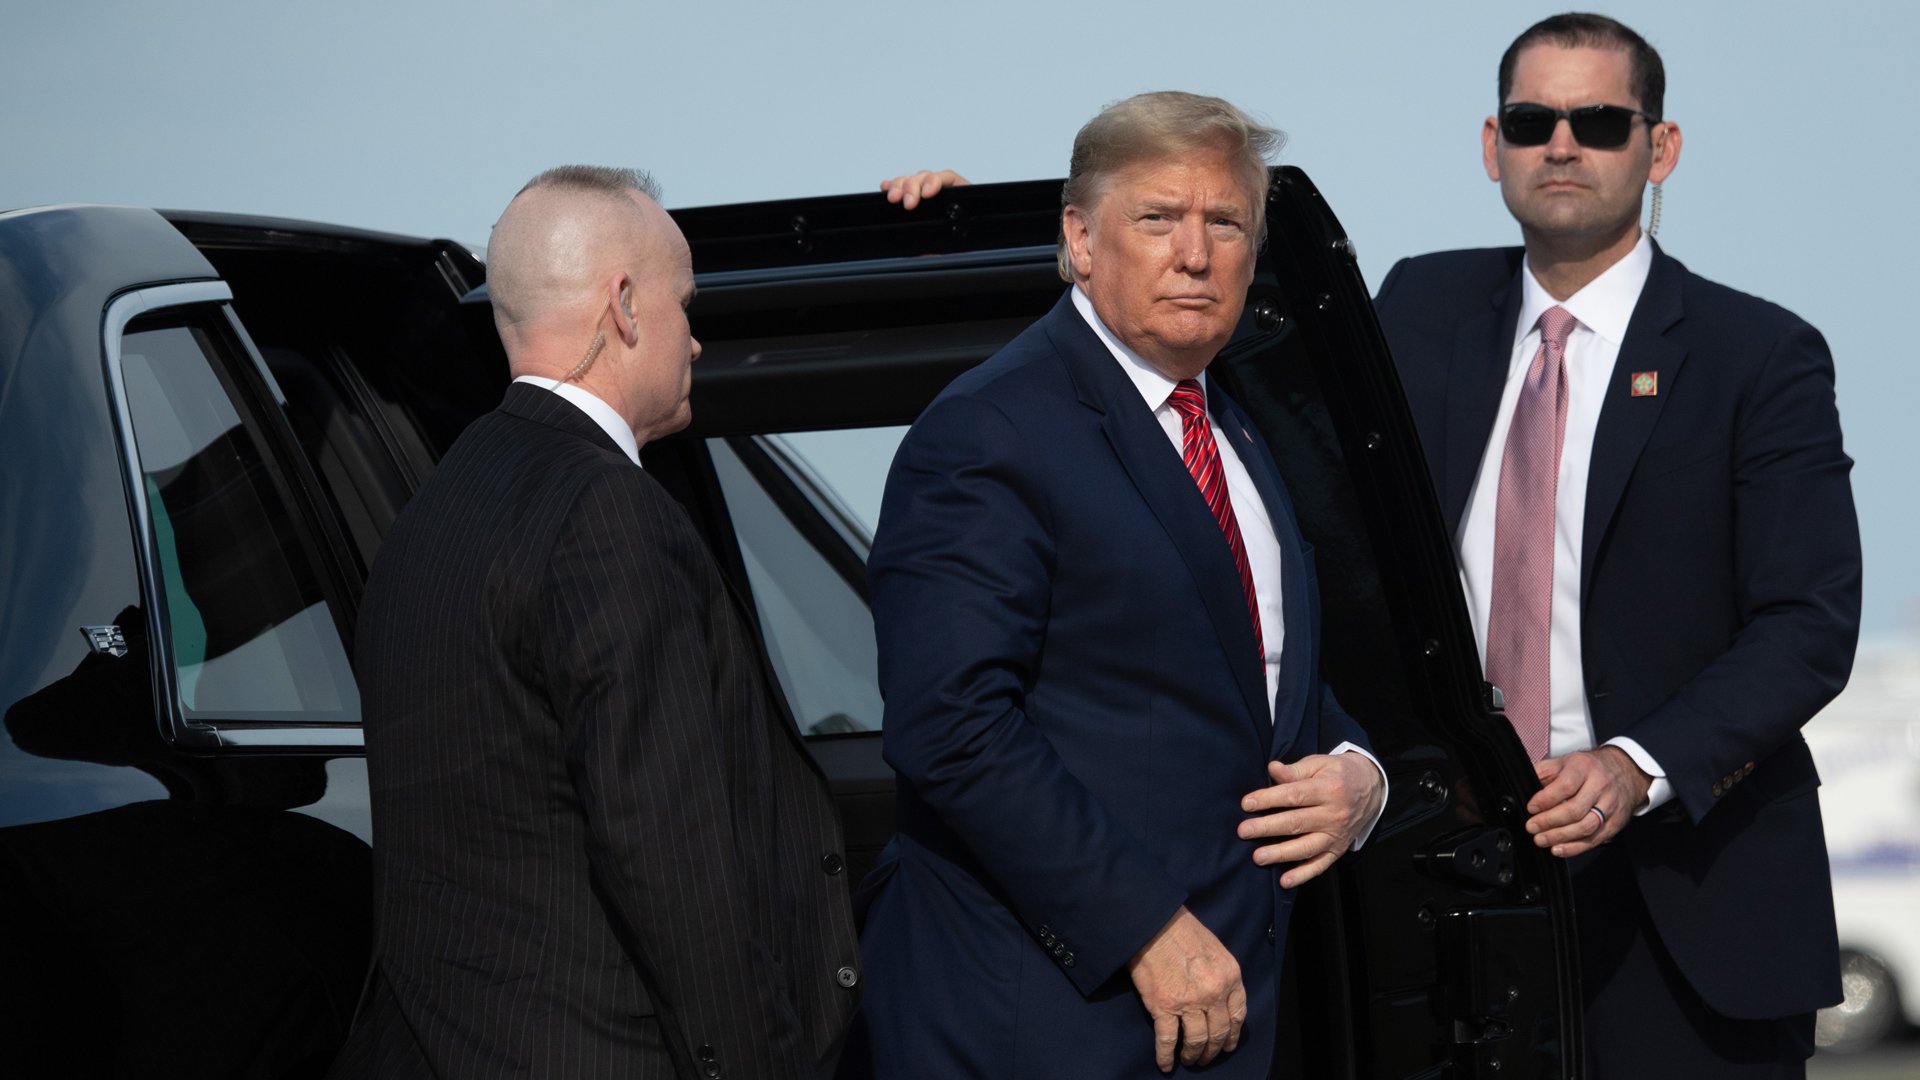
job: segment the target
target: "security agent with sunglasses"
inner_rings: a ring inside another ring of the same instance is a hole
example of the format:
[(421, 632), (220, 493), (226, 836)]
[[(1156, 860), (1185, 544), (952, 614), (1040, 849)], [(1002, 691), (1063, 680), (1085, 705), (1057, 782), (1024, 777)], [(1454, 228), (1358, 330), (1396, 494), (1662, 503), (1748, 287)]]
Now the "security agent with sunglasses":
[(1822, 335), (1787, 310), (1692, 275), (1640, 229), (1642, 189), (1671, 176), (1682, 148), (1679, 127), (1662, 118), (1664, 75), (1659, 55), (1633, 30), (1601, 16), (1568, 13), (1535, 24), (1509, 47), (1499, 66), (1500, 111), (1482, 129), (1485, 166), (1521, 227), (1525, 247), (1448, 252), (1401, 261), (1376, 298), (1457, 549), (1482, 658), (1544, 786), (1527, 806), (1532, 841), (1571, 861), (1580, 939), (1589, 1077), (1804, 1077), (1816, 1009), (1840, 1001), (1835, 924), (1814, 767), (1799, 728), (1845, 685), (1856, 645), (1861, 580), (1858, 535), (1834, 396), (1834, 368)]

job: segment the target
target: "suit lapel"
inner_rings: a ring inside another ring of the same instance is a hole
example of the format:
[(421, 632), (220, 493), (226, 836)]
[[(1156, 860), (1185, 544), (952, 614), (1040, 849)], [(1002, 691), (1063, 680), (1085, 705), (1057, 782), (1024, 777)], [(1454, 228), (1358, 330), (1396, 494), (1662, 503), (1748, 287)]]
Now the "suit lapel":
[[(1683, 316), (1682, 285), (1683, 267), (1655, 247), (1653, 264), (1630, 321), (1613, 370), (1608, 381), (1594, 439), (1584, 510), (1581, 561), (1582, 597), (1591, 581), (1599, 544), (1609, 528), (1631, 474), (1675, 384), (1687, 352), (1684, 347), (1664, 336)], [(1640, 372), (1657, 372), (1659, 393), (1635, 398), (1630, 391), (1633, 375)]]
[(1190, 473), (1113, 355), (1074, 308), (1069, 293), (1046, 318), (1046, 333), (1068, 368), (1081, 402), (1103, 415), (1101, 426), (1110, 446), (1149, 509), (1167, 533), (1189, 571), (1247, 705), (1248, 714), (1263, 737), (1269, 721), (1263, 668), (1257, 661), (1256, 644), (1244, 594), (1230, 548)]
[(1456, 536), (1494, 424), (1508, 373), (1514, 341), (1514, 329), (1524, 294), (1518, 279), (1519, 265), (1516, 259), (1515, 272), (1480, 304), (1472, 305), (1457, 325), (1448, 390), (1448, 434), (1446, 442), (1443, 506), (1450, 541)]

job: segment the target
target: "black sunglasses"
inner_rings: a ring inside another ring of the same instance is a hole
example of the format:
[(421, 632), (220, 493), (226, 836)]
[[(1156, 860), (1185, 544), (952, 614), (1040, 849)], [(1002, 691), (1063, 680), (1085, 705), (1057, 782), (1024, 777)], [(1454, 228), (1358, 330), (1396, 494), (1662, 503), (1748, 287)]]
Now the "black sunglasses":
[(1557, 109), (1535, 103), (1513, 103), (1502, 107), (1499, 120), (1502, 136), (1510, 145), (1527, 147), (1543, 145), (1551, 140), (1560, 118), (1568, 120), (1573, 137), (1580, 146), (1595, 149), (1615, 149), (1627, 143), (1634, 117), (1645, 119), (1650, 125), (1660, 122), (1658, 118), (1643, 112), (1619, 106), (1599, 104), (1567, 109)]

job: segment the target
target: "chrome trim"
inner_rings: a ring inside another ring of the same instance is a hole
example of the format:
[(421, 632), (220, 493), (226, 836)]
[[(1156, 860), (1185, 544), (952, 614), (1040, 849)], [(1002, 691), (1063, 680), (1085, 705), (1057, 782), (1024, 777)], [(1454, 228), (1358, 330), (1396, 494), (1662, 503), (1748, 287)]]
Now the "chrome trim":
[(364, 737), (360, 727), (299, 725), (301, 726), (228, 728), (213, 724), (206, 726), (222, 747), (251, 748), (309, 748), (364, 747)]
[(120, 443), (124, 485), (131, 508), (140, 577), (147, 602), (148, 639), (151, 649), (156, 702), (162, 706), (168, 732), (176, 743), (194, 747), (220, 746), (218, 733), (207, 726), (185, 720), (174, 692), (172, 641), (163, 620), (164, 586), (159, 576), (160, 559), (154, 548), (150, 514), (125, 386), (121, 343), (127, 326), (135, 319), (152, 311), (195, 304), (230, 302), (233, 291), (224, 281), (213, 280), (150, 287), (122, 294), (110, 302), (103, 315), (102, 338), (109, 393)]
[(287, 399), (260, 351), (246, 330), (238, 315), (230, 305), (222, 305), (221, 309), (225, 316), (228, 326), (239, 342), (276, 403), (284, 410), (287, 404)]

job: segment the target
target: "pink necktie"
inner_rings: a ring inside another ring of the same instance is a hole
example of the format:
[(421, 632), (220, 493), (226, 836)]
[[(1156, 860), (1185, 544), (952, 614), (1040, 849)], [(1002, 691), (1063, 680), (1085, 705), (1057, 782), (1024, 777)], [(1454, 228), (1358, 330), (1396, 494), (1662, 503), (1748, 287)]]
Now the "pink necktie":
[(1169, 400), (1181, 416), (1183, 428), (1183, 459), (1223, 533), (1234, 558), (1252, 621), (1259, 662), (1264, 666), (1266, 659), (1257, 598), (1249, 561), (1229, 496), (1224, 472), (1205, 409), (1204, 394), (1197, 380), (1189, 379), (1178, 382)]
[(1505, 445), (1497, 498), (1493, 581), (1487, 639), (1486, 675), (1504, 693), (1505, 713), (1534, 761), (1548, 757), (1551, 731), (1550, 658), (1557, 482), (1568, 404), (1564, 348), (1577, 320), (1564, 309), (1555, 305), (1540, 316), (1541, 343), (1526, 374)]

